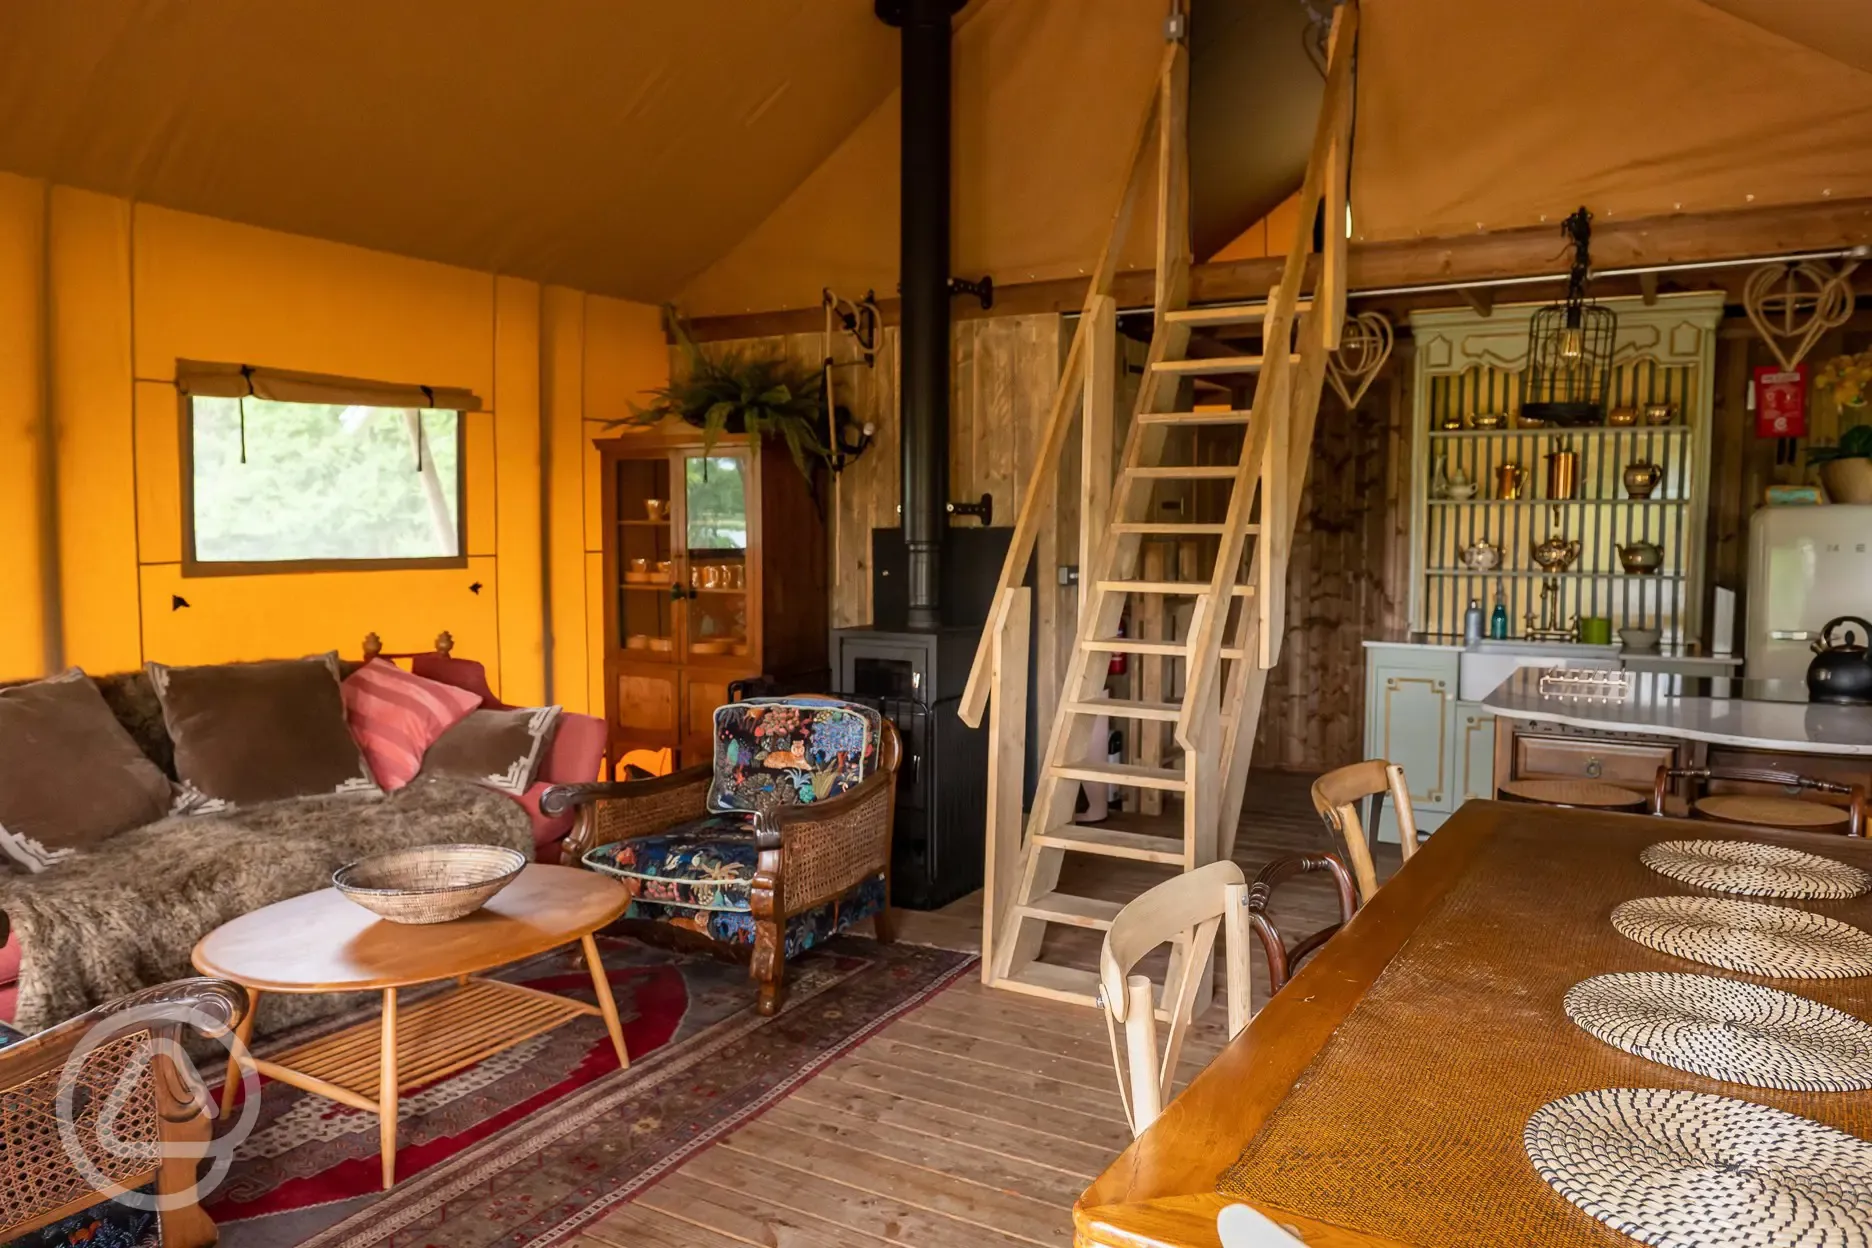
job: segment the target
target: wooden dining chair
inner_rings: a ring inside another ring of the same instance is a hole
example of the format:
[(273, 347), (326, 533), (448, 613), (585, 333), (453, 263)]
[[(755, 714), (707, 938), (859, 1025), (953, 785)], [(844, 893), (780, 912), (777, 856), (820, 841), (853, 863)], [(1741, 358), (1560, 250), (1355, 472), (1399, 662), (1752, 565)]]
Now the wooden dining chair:
[[(1867, 835), (1867, 791), (1863, 785), (1847, 784), (1767, 769), (1721, 768), (1675, 768), (1659, 766), (1651, 802), (1652, 813), (1663, 815), (1673, 782), (1685, 781), (1685, 797), (1692, 817), (1721, 822), (1770, 827), (1784, 830), (1841, 833), (1853, 836)], [(1773, 789), (1777, 792), (1708, 792), (1711, 785), (1717, 783), (1749, 789)], [(1840, 803), (1807, 799), (1795, 794), (1810, 793), (1833, 795), (1845, 799)]]
[(1314, 806), (1342, 850), (1358, 887), (1359, 905), (1369, 901), (1379, 887), (1366, 820), (1360, 818), (1357, 803), (1365, 801), (1369, 809), (1369, 824), (1374, 830), (1379, 824), (1384, 796), (1389, 793), (1396, 813), (1402, 857), (1407, 862), (1419, 848), (1419, 838), (1403, 769), (1380, 758), (1338, 768), (1317, 778), (1310, 789)]
[[(1349, 922), (1360, 906), (1353, 879), (1341, 862), (1331, 854), (1293, 856), (1275, 861), (1262, 869), (1249, 887), (1247, 906), (1251, 929), (1259, 940), (1267, 960), (1270, 995), (1283, 988), (1299, 965)], [(1325, 871), (1333, 877), (1340, 913), (1339, 922), (1318, 930), (1289, 946), (1276, 926), (1270, 910), (1274, 889), (1296, 875)]]
[[(1140, 1135), (1159, 1116), (1167, 1100), (1198, 995), (1208, 971), (1218, 929), (1225, 926), (1225, 977), (1230, 1038), (1245, 1028), (1252, 1011), (1250, 999), (1248, 886), (1241, 868), (1231, 861), (1219, 861), (1167, 880), (1139, 895), (1121, 909), (1106, 933), (1100, 957), (1099, 1003), (1106, 1019), (1122, 1104), (1134, 1135)], [(1170, 1026), (1160, 1057), (1158, 1051), (1158, 997), (1149, 977), (1131, 971), (1158, 946), (1176, 942), (1161, 1000)], [(1122, 1046), (1117, 1031), (1124, 1027)]]

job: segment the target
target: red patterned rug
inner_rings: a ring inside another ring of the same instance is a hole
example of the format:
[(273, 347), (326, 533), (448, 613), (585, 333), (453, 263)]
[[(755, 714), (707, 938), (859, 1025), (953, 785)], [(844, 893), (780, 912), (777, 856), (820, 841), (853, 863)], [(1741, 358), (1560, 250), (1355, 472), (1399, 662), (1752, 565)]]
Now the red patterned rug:
[[(742, 1125), (879, 1028), (948, 985), (974, 962), (967, 954), (856, 939), (837, 940), (789, 966), (789, 1004), (775, 1019), (754, 1013), (754, 988), (741, 966), (646, 947), (627, 938), (599, 937), (633, 1063), (620, 1071), (601, 1021), (583, 1018), (403, 1096), (397, 1183), (390, 1192), (381, 1191), (376, 1117), (276, 1083), (265, 1084), (258, 1124), (208, 1208), (221, 1227), (221, 1248), (366, 1248), (545, 1248), (562, 1243), (699, 1150)], [(508, 968), (503, 979), (590, 1000), (590, 981), (571, 949)], [(304, 1031), (261, 1045), (262, 1052), (304, 1039)], [(362, 1012), (319, 1025), (325, 1031), (367, 1015)]]

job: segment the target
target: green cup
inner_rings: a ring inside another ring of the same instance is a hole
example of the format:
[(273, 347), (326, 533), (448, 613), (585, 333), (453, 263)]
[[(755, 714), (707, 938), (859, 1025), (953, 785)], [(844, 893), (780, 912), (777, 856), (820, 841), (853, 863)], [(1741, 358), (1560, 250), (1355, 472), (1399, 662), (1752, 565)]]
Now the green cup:
[(1578, 621), (1580, 643), (1587, 644), (1602, 645), (1610, 643), (1612, 632), (1610, 619), (1603, 617), (1583, 617)]

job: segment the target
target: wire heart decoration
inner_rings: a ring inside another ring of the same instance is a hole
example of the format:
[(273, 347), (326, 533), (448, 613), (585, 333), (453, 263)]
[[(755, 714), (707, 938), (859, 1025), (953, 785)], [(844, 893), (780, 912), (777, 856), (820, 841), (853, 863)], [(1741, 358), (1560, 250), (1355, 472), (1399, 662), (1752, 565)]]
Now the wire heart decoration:
[(1751, 272), (1744, 286), (1743, 303), (1748, 317), (1785, 371), (1794, 371), (1825, 332), (1845, 323), (1854, 309), (1854, 293), (1849, 280), (1859, 261), (1851, 261), (1837, 271), (1816, 262), (1765, 265)]
[(1329, 355), (1327, 362), (1327, 378), (1349, 410), (1355, 408), (1368, 391), (1393, 350), (1394, 332), (1391, 323), (1381, 312), (1367, 311), (1348, 318), (1342, 331), (1340, 346)]

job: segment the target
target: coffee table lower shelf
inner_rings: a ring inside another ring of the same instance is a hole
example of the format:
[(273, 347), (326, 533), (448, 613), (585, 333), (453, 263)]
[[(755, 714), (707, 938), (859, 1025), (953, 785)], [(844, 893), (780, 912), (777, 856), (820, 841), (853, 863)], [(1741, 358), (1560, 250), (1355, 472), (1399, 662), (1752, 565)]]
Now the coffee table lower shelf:
[[(395, 990), (384, 991), (384, 1014), (252, 1063), (258, 1074), (381, 1117), (384, 1188), (392, 1186), (395, 1178), (396, 1108), (401, 1094), (493, 1056), (531, 1038), (584, 1016), (604, 1017), (622, 1065), (629, 1066), (620, 1030), (611, 1010), (509, 983), (470, 977), (456, 987), (402, 1010), (395, 1004)], [(231, 1077), (224, 1095), (224, 1109), (236, 1086)]]

